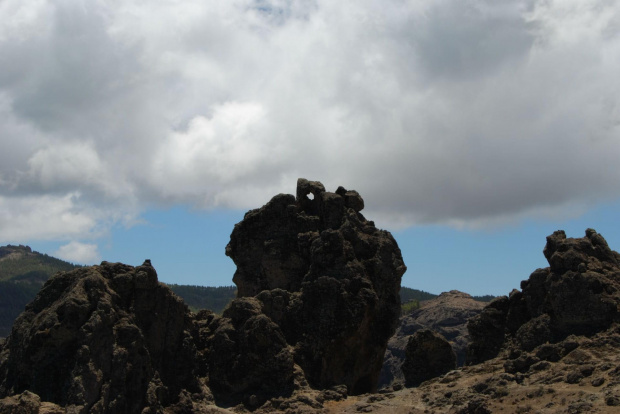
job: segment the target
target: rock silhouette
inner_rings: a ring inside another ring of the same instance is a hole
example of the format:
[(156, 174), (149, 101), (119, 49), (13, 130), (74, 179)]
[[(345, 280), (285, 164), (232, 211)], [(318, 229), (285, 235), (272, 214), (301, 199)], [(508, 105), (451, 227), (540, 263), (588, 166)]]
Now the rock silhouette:
[[(115, 262), (59, 273), (48, 280), (34, 300), (16, 321), (10, 336), (0, 346), (0, 409), (9, 410), (24, 408), (25, 412), (37, 413), (43, 405), (73, 413), (133, 413), (220, 412), (219, 406), (233, 406), (240, 403), (252, 411), (270, 400), (282, 407), (299, 403), (317, 408), (321, 401), (343, 398), (343, 393), (360, 393), (375, 390), (385, 347), (398, 322), (400, 278), (406, 269), (396, 242), (388, 232), (379, 230), (359, 212), (365, 204), (357, 192), (339, 188), (336, 193), (326, 192), (320, 183), (299, 179), (296, 198), (290, 195), (277, 195), (262, 208), (248, 212), (242, 222), (236, 225), (226, 251), (239, 266), (234, 278), (239, 294), (220, 316), (205, 310), (195, 314), (167, 287), (159, 283), (149, 260), (137, 268)], [(323, 390), (315, 399), (291, 395), (310, 386)]]
[[(192, 325), (187, 308), (169, 289), (159, 283), (154, 269), (147, 260), (142, 266), (135, 267), (104, 262), (100, 265), (57, 274), (48, 281), (34, 300), (15, 322), (11, 335), (7, 340), (0, 361), (0, 395), (4, 396), (21, 393), (26, 390), (35, 393), (44, 401), (49, 401), (79, 412), (138, 412), (145, 407), (171, 404), (177, 401), (181, 390), (188, 390), (208, 400), (210, 393), (194, 373), (195, 353), (190, 333)], [(155, 390), (158, 399), (153, 399), (150, 390)]]
[(322, 183), (298, 179), (296, 196), (279, 194), (261, 208), (250, 211), (235, 227), (225, 253), (238, 265), (234, 280), (238, 288), (238, 297), (255, 296), (262, 304), (262, 311), (282, 329), (287, 341), (293, 348), (295, 362), (301, 367), (311, 385), (318, 388), (328, 388), (342, 383), (354, 394), (375, 391), (387, 342), (396, 328), (400, 311), (400, 280), (406, 269), (398, 246), (389, 232), (378, 229), (360, 213), (364, 206), (363, 198), (356, 192), (339, 187), (335, 193), (326, 192)]
[(524, 351), (531, 351), (542, 344), (559, 342), (571, 334), (582, 335), (591, 335), (609, 328), (612, 323), (620, 320), (620, 254), (611, 250), (602, 236), (592, 229), (587, 229), (584, 238), (567, 238), (564, 231), (557, 231), (548, 237), (543, 253), (551, 266), (533, 272), (528, 280), (521, 282), (522, 291), (514, 290), (508, 297), (504, 296), (494, 300), (476, 317), (471, 320), (468, 326), (473, 342), (468, 349), (468, 363), (478, 363), (494, 357), (508, 344)]

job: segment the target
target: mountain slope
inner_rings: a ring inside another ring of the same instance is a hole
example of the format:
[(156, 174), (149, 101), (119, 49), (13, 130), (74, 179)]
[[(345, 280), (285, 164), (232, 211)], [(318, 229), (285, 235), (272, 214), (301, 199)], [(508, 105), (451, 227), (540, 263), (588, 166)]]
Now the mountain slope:
[(17, 246), (9, 245), (6, 246), (0, 246), (0, 281), (8, 281), (41, 285), (52, 275), (59, 271), (70, 271), (80, 266), (34, 251), (30, 247), (21, 245)]
[(6, 337), (10, 332), (14, 320), (24, 309), (27, 303), (31, 301), (44, 283), (54, 274), (60, 271), (71, 271), (79, 266), (61, 260), (32, 250), (29, 246), (20, 246), (8, 245), (0, 247), (0, 337)]

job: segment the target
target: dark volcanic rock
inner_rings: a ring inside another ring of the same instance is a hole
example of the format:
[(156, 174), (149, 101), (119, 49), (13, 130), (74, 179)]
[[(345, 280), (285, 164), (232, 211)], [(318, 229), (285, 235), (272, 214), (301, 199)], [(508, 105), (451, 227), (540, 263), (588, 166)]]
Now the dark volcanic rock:
[(400, 279), (405, 270), (400, 251), (390, 233), (378, 229), (359, 212), (365, 206), (359, 193), (339, 187), (338, 194), (326, 192), (320, 182), (298, 181), (298, 198), (288, 195), (277, 195), (264, 207), (247, 213), (244, 220), (236, 225), (226, 251), (239, 266), (234, 278), (240, 294), (219, 317), (207, 309), (194, 314), (167, 286), (160, 284), (149, 260), (139, 267), (109, 263), (57, 274), (50, 279), (15, 323), (10, 336), (0, 344), (0, 405), (6, 412), (39, 412), (42, 407), (74, 413), (158, 413), (217, 412), (216, 403), (232, 407), (242, 402), (247, 409), (294, 406), (298, 403), (316, 410), (322, 403), (303, 394), (311, 386), (339, 391), (321, 393), (320, 400), (338, 399), (341, 394), (374, 391), (387, 341), (398, 323)]
[(592, 229), (588, 229), (584, 238), (567, 238), (564, 231), (557, 231), (548, 237), (544, 253), (551, 267), (534, 271), (528, 280), (521, 282), (522, 291), (513, 291), (510, 296), (496, 299), (477, 317), (470, 321), (469, 330), (473, 341), (468, 351), (468, 363), (478, 363), (494, 357), (509, 342), (520, 350), (531, 351), (547, 342), (554, 343), (560, 341), (572, 334), (589, 335), (608, 329), (613, 322), (620, 320), (620, 254), (611, 250), (602, 236)]
[[(149, 261), (138, 267), (103, 262), (101, 265), (58, 274), (47, 282), (35, 299), (15, 322), (11, 335), (7, 340), (0, 358), (0, 398), (29, 390), (43, 399), (70, 408), (75, 412), (139, 412), (145, 407), (155, 407), (175, 403), (182, 389), (189, 390), (204, 399), (209, 399), (209, 391), (194, 374), (195, 351), (190, 334), (191, 323), (186, 305), (166, 287), (158, 283), (156, 273)], [(148, 393), (155, 388), (157, 393)]]
[(261, 401), (275, 394), (291, 394), (293, 383), (293, 356), (279, 327), (261, 312), (260, 302), (254, 298), (242, 298), (233, 301), (225, 311), (222, 318), (216, 319), (210, 327), (214, 334), (210, 340), (210, 386), (217, 395), (223, 395), (229, 400), (241, 399), (249, 395), (262, 395)]
[(375, 390), (387, 341), (396, 328), (400, 311), (400, 280), (406, 269), (399, 248), (389, 232), (378, 229), (359, 212), (365, 206), (359, 193), (339, 187), (336, 193), (327, 192), (321, 183), (298, 179), (297, 196), (279, 194), (261, 208), (246, 213), (244, 220), (236, 225), (225, 252), (238, 266), (234, 277), (239, 297), (256, 296), (262, 302), (262, 311), (280, 327), (289, 345), (293, 346), (294, 361), (301, 366), (308, 381), (321, 389), (345, 383), (352, 394)]
[(418, 331), (409, 338), (405, 353), (406, 354), (402, 369), (407, 386), (416, 386), (429, 379), (431, 379), (446, 373), (456, 368), (456, 356), (450, 344), (444, 337), (429, 329), (423, 329)]
[(467, 326), (469, 320), (480, 313), (486, 304), (475, 300), (468, 294), (454, 290), (449, 292), (445, 292), (433, 299), (421, 303), (421, 307), (408, 314), (401, 317), (399, 326), (393, 337), (389, 340), (380, 377), (379, 387), (388, 387), (394, 383), (405, 381), (401, 370), (405, 357), (405, 350), (410, 336), (421, 329), (428, 328), (440, 334), (449, 341), (457, 357), (457, 367), (464, 364), (470, 339)]

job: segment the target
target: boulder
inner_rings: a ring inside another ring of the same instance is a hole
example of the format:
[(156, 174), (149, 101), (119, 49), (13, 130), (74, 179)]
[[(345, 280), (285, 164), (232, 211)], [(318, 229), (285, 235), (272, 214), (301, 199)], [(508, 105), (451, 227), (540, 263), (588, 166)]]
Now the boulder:
[(405, 384), (408, 386), (417, 386), (425, 381), (444, 374), (456, 368), (456, 355), (448, 341), (441, 335), (429, 329), (423, 329), (410, 336), (405, 351), (405, 360), (402, 366), (402, 370), (405, 378)]
[(344, 383), (353, 394), (375, 391), (387, 342), (397, 326), (400, 309), (400, 280), (406, 269), (396, 242), (389, 232), (378, 229), (360, 213), (364, 206), (363, 200), (357, 192), (339, 187), (336, 193), (327, 192), (320, 182), (298, 179), (296, 196), (282, 194), (275, 196), (262, 208), (249, 211), (233, 231), (225, 253), (238, 265), (233, 280), (237, 286), (239, 297), (255, 296), (261, 301), (263, 312), (280, 327), (287, 341), (293, 348), (295, 362), (299, 364), (311, 385), (323, 389)]
[(521, 291), (513, 291), (510, 296), (497, 299), (485, 308), (481, 314), (470, 321), (469, 326), (472, 343), (468, 350), (468, 364), (478, 363), (494, 357), (507, 345), (526, 351), (531, 351), (546, 343), (556, 343), (571, 335), (589, 335), (606, 330), (615, 322), (620, 321), (620, 254), (610, 249), (604, 238), (593, 229), (587, 229), (583, 238), (567, 238), (564, 231), (557, 231), (547, 237), (547, 242), (543, 252), (550, 266), (533, 272), (528, 280), (521, 282)]
[(480, 313), (486, 304), (475, 300), (469, 294), (455, 290), (444, 292), (434, 299), (422, 302), (420, 308), (400, 317), (400, 324), (395, 334), (389, 340), (380, 377), (379, 388), (390, 387), (394, 383), (401, 383), (405, 380), (401, 369), (405, 358), (405, 350), (410, 336), (421, 329), (428, 328), (438, 333), (448, 340), (456, 354), (458, 367), (464, 365), (470, 339), (467, 325), (469, 320)]
[(279, 327), (261, 312), (260, 302), (254, 298), (235, 299), (224, 312), (222, 318), (216, 318), (210, 327), (213, 336), (209, 341), (209, 366), (210, 386), (216, 396), (223, 396), (228, 401), (242, 400), (251, 405), (250, 396), (260, 403), (273, 396), (288, 394), (292, 391), (294, 367), (293, 358), (282, 332)]

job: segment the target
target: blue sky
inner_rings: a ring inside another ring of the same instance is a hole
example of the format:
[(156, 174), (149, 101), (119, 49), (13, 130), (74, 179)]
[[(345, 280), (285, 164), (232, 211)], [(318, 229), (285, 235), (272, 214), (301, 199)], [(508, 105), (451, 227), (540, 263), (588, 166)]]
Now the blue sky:
[(366, 201), (365, 216), (394, 233), (410, 268), (402, 284), (437, 293), (454, 288), (476, 293), (506, 293), (545, 261), (541, 253), (546, 235), (563, 227), (571, 237), (581, 237), (586, 227), (594, 227), (615, 246), (620, 185), (620, 3), (603, 0), (229, 0), (153, 0), (145, 2), (67, 0), (30, 2), (3, 0), (0, 9), (0, 244), (20, 243), (73, 262), (89, 264), (104, 260), (138, 263), (151, 258), (164, 282), (229, 285), (235, 268), (223, 252), (233, 226), (247, 210), (262, 206), (276, 193), (294, 193), (297, 177), (320, 181), (332, 192), (340, 185), (359, 191)]

